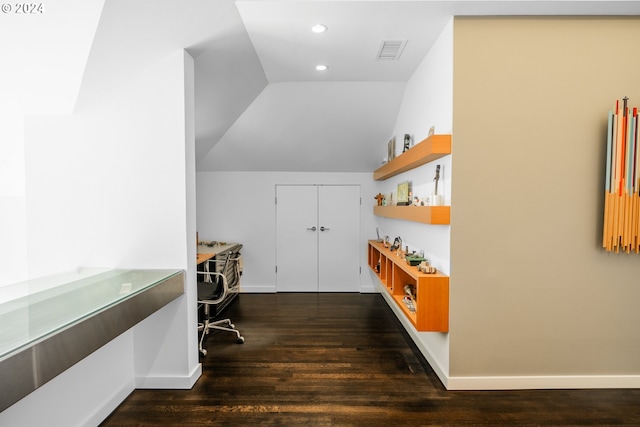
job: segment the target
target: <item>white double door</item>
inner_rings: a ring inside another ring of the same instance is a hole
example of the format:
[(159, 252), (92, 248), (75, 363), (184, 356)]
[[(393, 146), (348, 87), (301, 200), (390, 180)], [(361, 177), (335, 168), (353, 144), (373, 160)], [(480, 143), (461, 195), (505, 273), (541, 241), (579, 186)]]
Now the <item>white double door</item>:
[(360, 288), (360, 235), (360, 187), (356, 185), (276, 185), (276, 260), (277, 288), (278, 292), (358, 292)]

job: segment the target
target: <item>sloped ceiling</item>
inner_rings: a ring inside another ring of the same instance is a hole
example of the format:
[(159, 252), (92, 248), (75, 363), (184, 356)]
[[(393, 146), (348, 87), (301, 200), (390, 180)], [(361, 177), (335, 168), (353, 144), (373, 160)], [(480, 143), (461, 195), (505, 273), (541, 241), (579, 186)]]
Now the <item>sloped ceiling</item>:
[[(75, 107), (75, 111), (80, 111), (96, 102), (122, 81), (132, 77), (132, 73), (144, 73), (148, 63), (173, 54), (180, 49), (189, 47), (198, 53), (202, 53), (202, 46), (212, 49), (218, 41), (224, 37), (227, 24), (226, 16), (236, 11), (232, 0), (191, 0), (187, 1), (169, 0), (104, 0), (104, 4), (84, 72), (80, 91)], [(76, 20), (82, 19), (76, 15)]]
[[(219, 120), (215, 132), (204, 131), (217, 120), (211, 116), (202, 123), (203, 116), (198, 114), (196, 123), (197, 159), (197, 170), (355, 172), (372, 171), (382, 160), (380, 153), (391, 135), (406, 83), (448, 21), (450, 16), (424, 2), (236, 1), (238, 13), (265, 80), (253, 77), (251, 91), (247, 90), (246, 79), (239, 100), (227, 104), (228, 111), (238, 112), (237, 106), (250, 98), (248, 94), (264, 83), (266, 87), (225, 129)], [(375, 60), (382, 40), (408, 40), (399, 60)], [(207, 100), (199, 89), (201, 84), (211, 87), (204, 72), (196, 72), (197, 109), (216, 102), (215, 93), (207, 89)], [(233, 86), (236, 79), (248, 76), (252, 70), (236, 69), (239, 76), (231, 75), (226, 87)], [(309, 28), (316, 23), (324, 23), (330, 29), (324, 34), (313, 34)], [(313, 68), (321, 62), (330, 66), (329, 70), (322, 73)], [(422, 17), (430, 13), (432, 25), (424, 25)], [(217, 92), (229, 101), (229, 92)], [(208, 64), (215, 58), (204, 58)]]
[(0, 18), (0, 113), (21, 114), (68, 114), (72, 112), (80, 87), (80, 83), (103, 6), (104, 0), (87, 0), (80, 3), (74, 0), (57, 0), (55, 6), (50, 9), (47, 4), (35, 3), (42, 6), (29, 15), (19, 13), (18, 2), (4, 2)]
[(200, 169), (226, 171), (371, 171), (373, 165), (380, 164), (382, 157), (379, 151), (363, 148), (387, 135), (393, 127), (405, 84), (396, 82), (287, 82), (283, 83), (271, 83), (229, 129), (216, 146), (199, 163)]
[[(278, 171), (369, 172), (381, 164), (380, 147), (384, 147), (391, 136), (406, 83), (447, 23), (456, 15), (623, 15), (640, 14), (640, 1), (537, 1), (531, 0), (461, 1), (291, 0), (215, 0), (219, 16), (224, 16), (224, 30), (192, 51), (196, 60), (196, 134), (197, 170), (202, 171)], [(408, 40), (399, 60), (375, 60), (381, 40)], [(326, 24), (328, 32), (314, 35), (309, 28), (316, 23)], [(313, 68), (320, 63), (329, 65), (329, 70), (319, 73)]]

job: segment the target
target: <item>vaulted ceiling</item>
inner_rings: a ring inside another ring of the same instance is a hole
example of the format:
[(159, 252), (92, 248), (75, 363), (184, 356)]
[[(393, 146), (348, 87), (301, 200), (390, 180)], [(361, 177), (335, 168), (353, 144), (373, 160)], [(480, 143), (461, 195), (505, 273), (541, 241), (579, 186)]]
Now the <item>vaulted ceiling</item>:
[[(407, 82), (447, 23), (458, 15), (640, 15), (640, 1), (449, 0), (445, 1), (421, 0), (85, 0), (80, 8), (75, 0), (56, 0), (56, 7), (28, 20), (6, 14), (0, 16), (0, 44), (7, 67), (0, 69), (0, 87), (8, 102), (0, 101), (0, 111), (14, 113), (17, 98), (26, 113), (67, 113), (93, 103), (133, 72), (142, 73), (151, 58), (160, 58), (185, 47), (195, 59), (196, 104), (195, 108), (197, 169), (201, 171), (280, 171), (369, 172), (381, 164), (382, 150), (392, 133)], [(382, 41), (407, 41), (398, 59), (376, 59)], [(317, 22), (328, 26), (328, 31), (317, 35), (309, 30)], [(322, 62), (330, 68), (320, 73), (313, 68)]]
[[(639, 2), (625, 1), (397, 1), (215, 0), (217, 24), (209, 41), (189, 49), (196, 63), (196, 138), (197, 168), (201, 171), (280, 171), (367, 172), (376, 168), (381, 162), (380, 146), (384, 147), (391, 135), (406, 83), (443, 29), (454, 15), (627, 15), (640, 13)], [(407, 42), (398, 59), (375, 59), (384, 40)], [(329, 31), (319, 34), (309, 31), (314, 24), (325, 24)], [(318, 72), (314, 67), (319, 64), (329, 65), (329, 70)]]

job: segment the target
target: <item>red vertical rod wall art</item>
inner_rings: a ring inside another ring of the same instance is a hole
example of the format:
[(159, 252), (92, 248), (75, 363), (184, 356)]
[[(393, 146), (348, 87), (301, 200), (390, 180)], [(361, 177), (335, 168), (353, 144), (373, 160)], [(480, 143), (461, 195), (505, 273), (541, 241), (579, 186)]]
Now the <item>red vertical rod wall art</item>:
[(633, 253), (640, 253), (640, 156), (638, 144), (639, 129), (638, 122), (638, 107), (630, 108), (627, 104), (628, 98), (625, 97), (622, 101), (618, 100), (615, 105), (614, 110), (609, 112), (608, 122), (607, 146), (605, 180), (605, 193), (603, 235), (603, 246), (607, 251)]

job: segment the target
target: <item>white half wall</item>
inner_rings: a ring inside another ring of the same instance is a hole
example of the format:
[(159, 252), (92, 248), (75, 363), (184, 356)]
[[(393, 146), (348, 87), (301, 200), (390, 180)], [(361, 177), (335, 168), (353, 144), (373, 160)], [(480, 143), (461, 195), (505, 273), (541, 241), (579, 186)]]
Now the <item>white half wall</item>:
[[(200, 374), (197, 347), (195, 280), (195, 170), (193, 126), (193, 60), (180, 49), (147, 64), (148, 74), (135, 73), (132, 79), (120, 82), (117, 91), (71, 116), (52, 116), (32, 117), (25, 123), (28, 253), (32, 277), (80, 267), (179, 269), (194, 273), (186, 276), (185, 294), (128, 331), (115, 345), (105, 345), (82, 363), (87, 368), (70, 368), (45, 387), (40, 388), (8, 409), (12, 420), (29, 420), (6, 425), (43, 425), (60, 426), (97, 424), (136, 387), (173, 388), (190, 388)], [(32, 411), (42, 400), (57, 401), (56, 413), (65, 413), (56, 419), (49, 411)]]
[(48, 426), (57, 427), (80, 426), (96, 426), (106, 418), (131, 392), (134, 387), (133, 370), (131, 350), (133, 343), (133, 333), (127, 331), (35, 391), (0, 413), (0, 426)]

